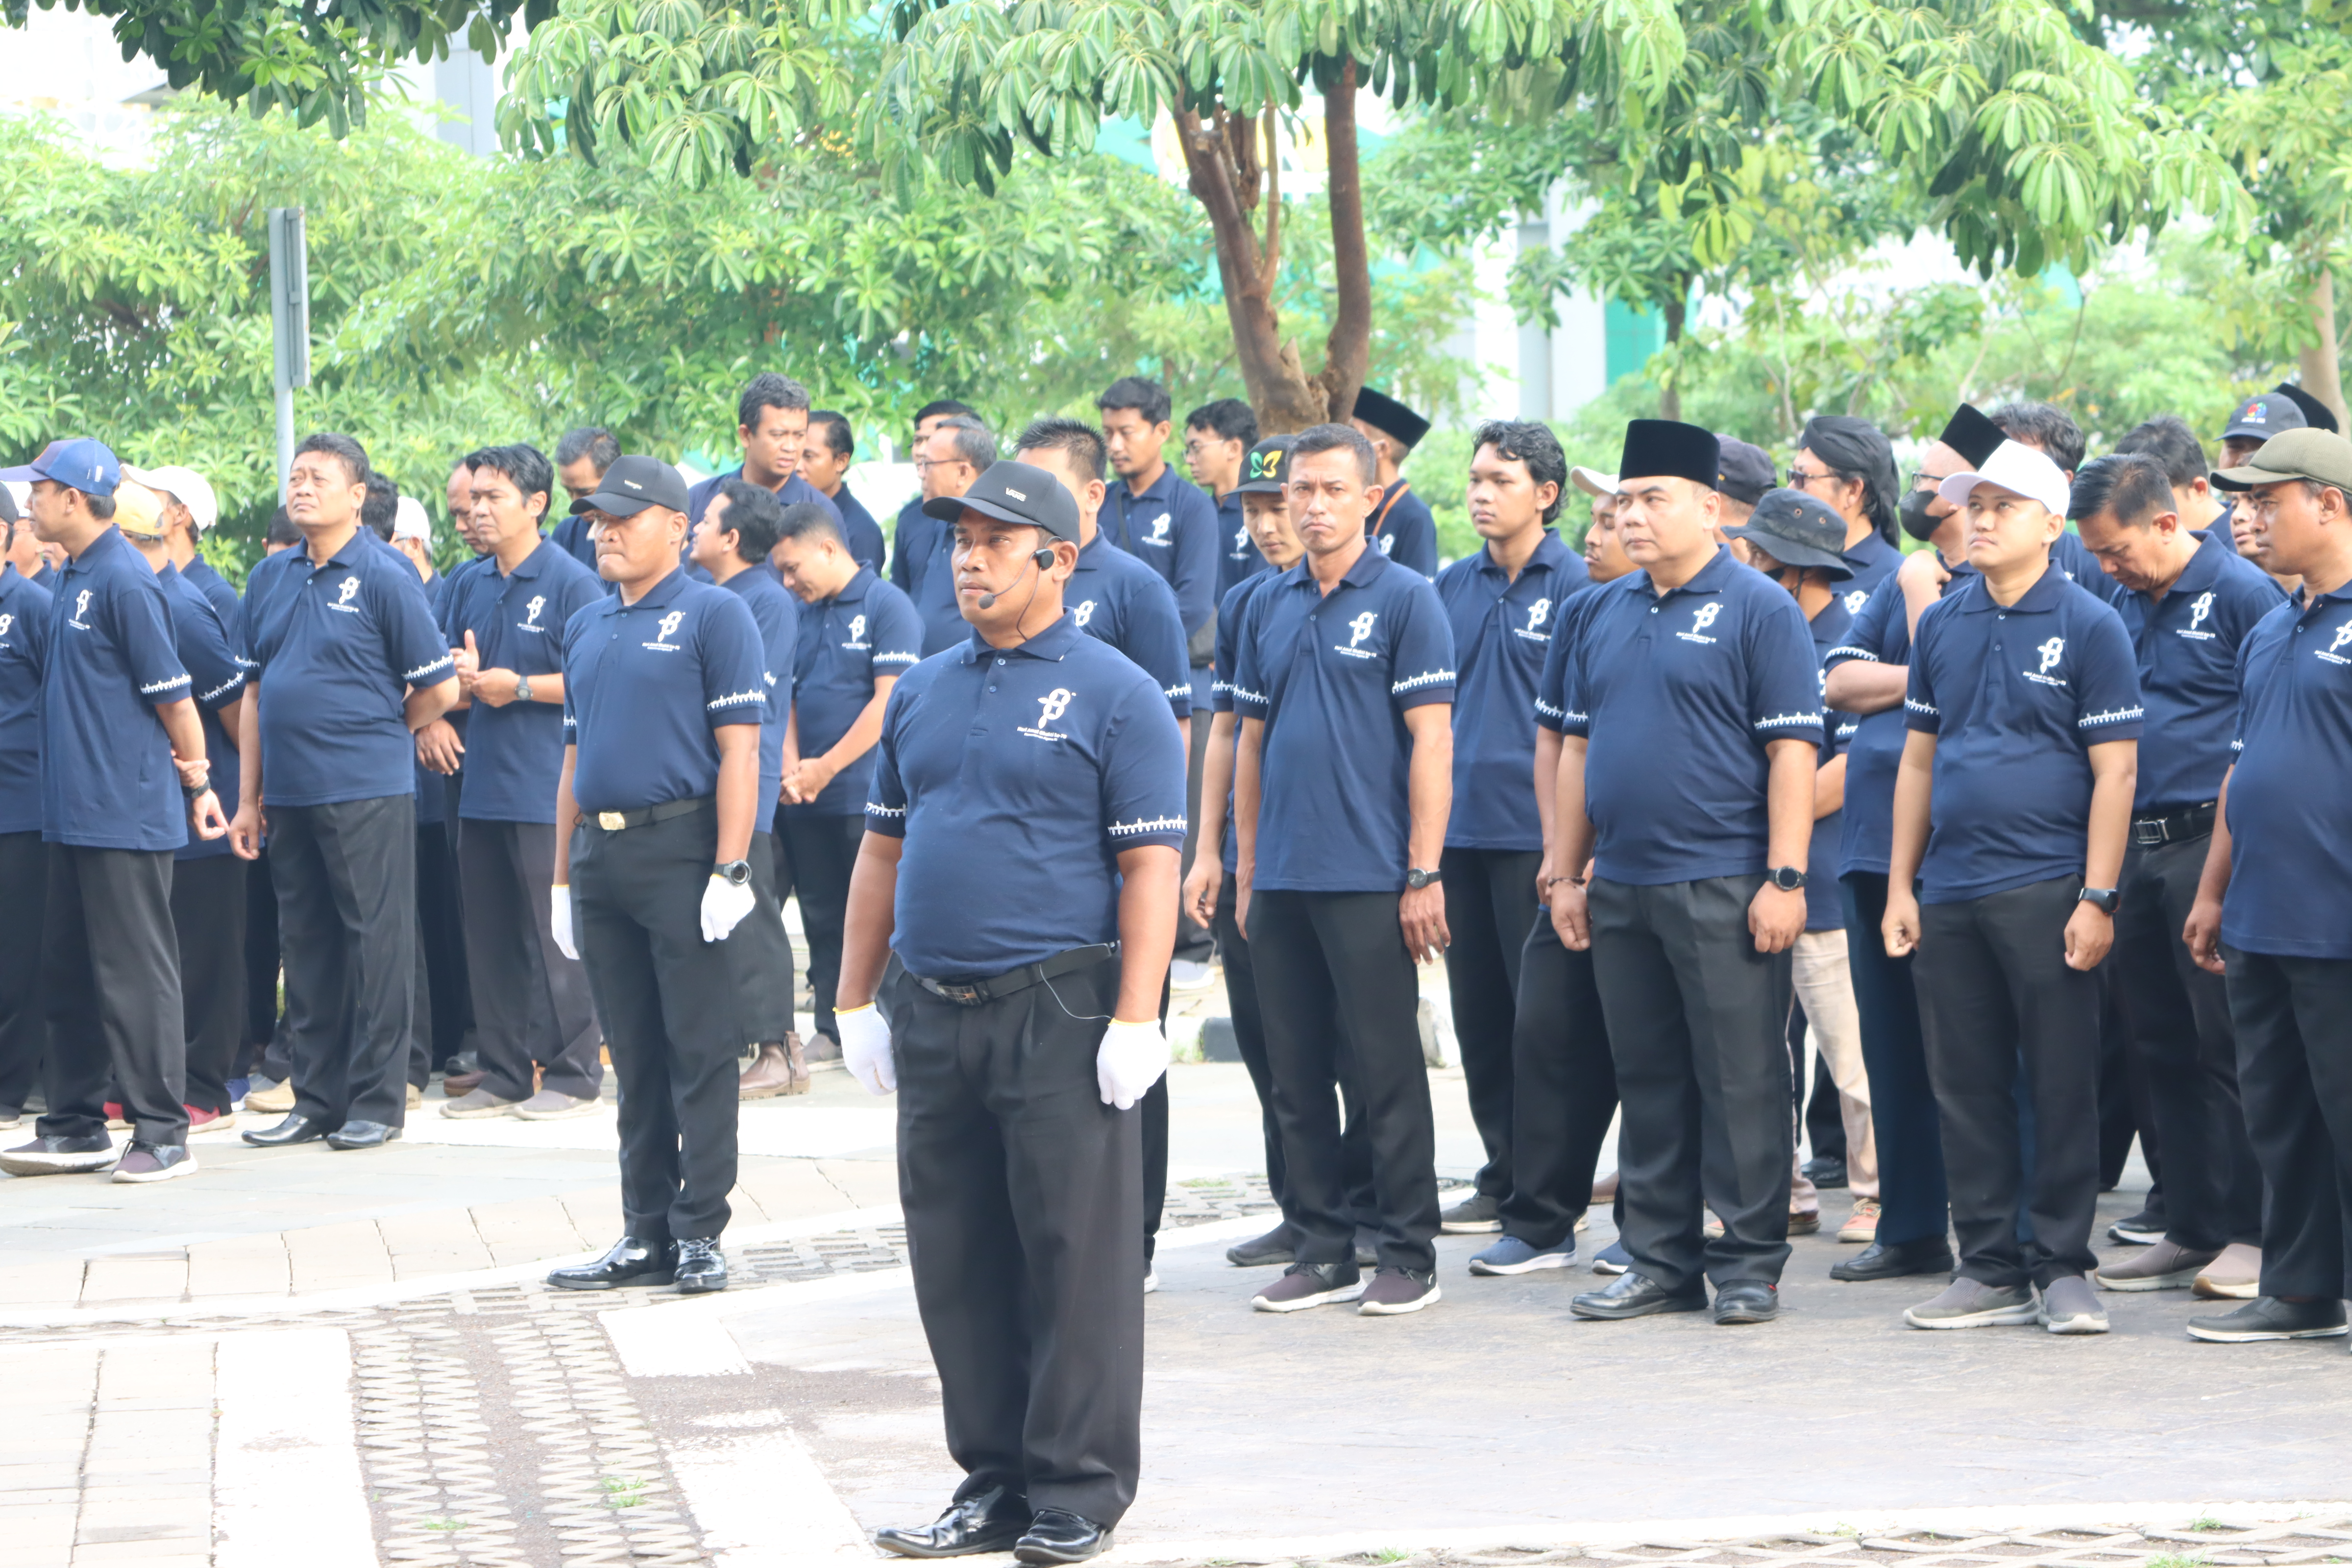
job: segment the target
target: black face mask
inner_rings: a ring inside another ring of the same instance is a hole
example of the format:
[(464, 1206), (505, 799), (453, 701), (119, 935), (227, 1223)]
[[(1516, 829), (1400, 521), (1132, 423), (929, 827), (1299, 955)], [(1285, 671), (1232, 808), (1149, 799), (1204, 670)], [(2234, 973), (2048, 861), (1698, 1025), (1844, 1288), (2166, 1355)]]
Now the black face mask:
[(1933, 491), (1915, 489), (1905, 497), (1898, 510), (1898, 518), (1904, 531), (1916, 541), (1927, 542), (1945, 519), (1929, 515), (1927, 509), (1937, 497)]

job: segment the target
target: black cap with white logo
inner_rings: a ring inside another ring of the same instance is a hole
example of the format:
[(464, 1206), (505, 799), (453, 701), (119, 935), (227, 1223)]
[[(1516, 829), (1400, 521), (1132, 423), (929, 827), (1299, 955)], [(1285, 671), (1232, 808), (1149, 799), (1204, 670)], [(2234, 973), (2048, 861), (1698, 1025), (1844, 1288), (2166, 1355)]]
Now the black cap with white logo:
[(1000, 460), (991, 465), (963, 495), (935, 497), (924, 501), (925, 513), (951, 524), (968, 509), (1002, 521), (1036, 526), (1051, 537), (1079, 543), (1079, 519), (1076, 502), (1060, 480), (1042, 468), (1020, 461)]
[(574, 515), (597, 510), (616, 517), (630, 517), (650, 506), (659, 506), (684, 513), (689, 507), (688, 487), (677, 468), (652, 457), (626, 454), (614, 460), (593, 494), (574, 501), (569, 509)]

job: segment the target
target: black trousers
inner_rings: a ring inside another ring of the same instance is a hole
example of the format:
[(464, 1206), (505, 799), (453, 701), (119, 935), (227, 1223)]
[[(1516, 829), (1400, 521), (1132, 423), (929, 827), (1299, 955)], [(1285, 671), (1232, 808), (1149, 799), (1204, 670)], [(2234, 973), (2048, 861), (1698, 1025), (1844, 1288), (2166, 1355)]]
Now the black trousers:
[(1518, 961), (1512, 1061), (1512, 1187), (1500, 1205), (1504, 1232), (1545, 1251), (1567, 1243), (1589, 1205), (1599, 1153), (1620, 1101), (1615, 1068), (1591, 952), (1570, 951), (1559, 942), (1547, 910), (1538, 908)]
[(484, 1088), (498, 1098), (520, 1100), (533, 1094), (533, 1064), (543, 1068), (542, 1088), (577, 1098), (594, 1099), (602, 1086), (601, 1037), (581, 963), (566, 958), (553, 943), (549, 906), (555, 831), (551, 825), (468, 819), (463, 828), (459, 862), (466, 909), (464, 937)]
[(2230, 1018), (2226, 981), (2196, 966), (2181, 936), (2210, 840), (2201, 835), (2194, 839), (2126, 851), (2109, 976), (2162, 1146), (2169, 1156), (2164, 1208), (2168, 1238), (2182, 1247), (2214, 1251), (2232, 1242), (2260, 1243), (2263, 1189), (2239, 1095), (2236, 1040)]
[(105, 1136), (109, 1089), (119, 1089), (135, 1142), (159, 1147), (184, 1145), (187, 1129), (184, 1092), (185, 1044), (177, 943), (171, 908), (174, 865), (171, 852), (91, 848), (49, 844), (41, 984), (48, 1027), (44, 1084), (47, 1110), (37, 1122), (39, 1136)]
[(919, 1310), (940, 1379), (947, 1447), (967, 1474), (959, 1500), (1002, 1485), (1037, 1509), (1061, 1509), (1114, 1525), (1133, 1501), (1139, 1471), (1144, 1317), (1139, 1115), (1101, 1102), (1095, 1058), (1116, 1000), (1120, 968), (1115, 959), (972, 1008), (950, 1003), (919, 987), (894, 956), (877, 997), (890, 1026), (898, 1085), (899, 1181)]
[(0, 1109), (20, 1111), (38, 1079), (47, 1041), (47, 1018), (41, 1004), (40, 973), (47, 907), (47, 850), (37, 829), (0, 836)]
[(809, 947), (808, 977), (812, 992), (814, 1032), (838, 1041), (835, 1007), (846, 904), (851, 877), (865, 831), (864, 817), (821, 815), (803, 809), (780, 807), (777, 819), (793, 865), (803, 931)]
[(415, 1006), (415, 796), (400, 795), (330, 805), (269, 807), (272, 870), (278, 901), (296, 1113), (334, 1127), (352, 1121), (403, 1125)]
[(731, 971), (739, 1014), (737, 1028), (739, 1047), (782, 1042), (794, 1031), (793, 954), (789, 935), (782, 924), (776, 871), (780, 861), (789, 861), (773, 847), (781, 836), (755, 828), (747, 853), (755, 907), (723, 944)]
[(610, 833), (589, 823), (574, 837), (571, 869), (578, 945), (610, 1048), (620, 1093), (619, 1127), (622, 1197), (626, 1234), (650, 1241), (717, 1238), (731, 1215), (727, 1199), (737, 1180), (737, 1055), (745, 1039), (737, 987), (739, 956), (729, 952), (755, 921), (779, 921), (772, 902), (760, 900), (724, 943), (706, 943), (699, 930), (700, 906), (718, 846), (716, 807), (706, 802), (700, 810), (637, 827)]
[(247, 1014), (245, 1037), (247, 1050), (239, 1066), (253, 1071), (279, 1037), (281, 1023), (279, 982), (281, 964), (277, 894), (267, 842), (257, 859), (247, 865), (247, 894), (244, 960)]
[(2352, 1296), (2352, 961), (2252, 953), (2224, 946), (2228, 994), (2238, 1049), (2238, 1078), (2250, 1135), (2267, 1187), (2260, 1289), (2263, 1295), (2336, 1299)]
[(1859, 1016), (1879, 1166), (1882, 1212), (1876, 1239), (1889, 1246), (1945, 1236), (1949, 1219), (1938, 1104), (1928, 1073), (1912, 957), (1889, 958), (1881, 931), (1888, 882), (1884, 873), (1854, 872), (1842, 879), (1850, 970)]
[(440, 1068), (465, 1047), (472, 1013), (460, 880), (453, 835), (446, 821), (419, 824), (416, 830), (420, 952), (427, 977), (430, 1016), (419, 1027), (428, 1037), (430, 1068)]
[[(1213, 673), (1208, 668), (1194, 668), (1190, 674), (1196, 708), (1191, 717), (1187, 769), (1187, 831), (1180, 854), (1180, 876), (1189, 875), (1196, 852), (1201, 815), (1200, 802), (1212, 716), (1206, 705)], [(1215, 954), (1212, 931), (1199, 925), (1180, 903), (1178, 931), (1172, 959), (1207, 963)]]
[(184, 1104), (225, 1114), (231, 1107), (226, 1085), (233, 1071), (247, 1022), (243, 955), (247, 896), (246, 863), (230, 854), (175, 861), (170, 896), (183, 1004), (184, 1050)]
[[(2077, 904), (2081, 878), (2068, 876), (1959, 902), (1924, 905), (1915, 970), (1927, 1065), (1937, 1101), (1960, 1276), (1991, 1286), (2045, 1285), (2096, 1266), (2089, 1240), (2098, 1188), (2097, 1100), (2102, 987), (2095, 974), (2068, 968), (2063, 930)], [(2019, 1121), (2019, 1101), (2030, 1104), (2033, 1127), (2030, 1188)], [(2031, 1240), (2017, 1235), (2021, 1208), (2032, 1226)]]
[(1403, 941), (1395, 893), (1257, 891), (1249, 912), (1253, 957), (1285, 1166), (1285, 1216), (1298, 1234), (1298, 1259), (1325, 1265), (1352, 1258), (1355, 1229), (1337, 1091), (1351, 1079), (1370, 1166), (1380, 1266), (1426, 1272), (1433, 1268), (1439, 1213), (1434, 1171), (1433, 1110), (1418, 1028), (1416, 972)]
[[(1790, 1250), (1786, 1238), (1793, 1149), (1790, 1060), (1783, 1030), (1792, 992), (1790, 956), (1757, 952), (1748, 921), (1749, 904), (1764, 879), (1755, 874), (1654, 886), (1636, 886), (1593, 879), (1589, 892), (1593, 964), (1623, 1110), (1618, 1147), (1623, 1239), (1637, 1271), (1675, 1293), (1701, 1289), (1701, 1272), (1718, 1287), (1745, 1280), (1777, 1283)], [(1723, 1221), (1725, 1234), (1709, 1241), (1702, 1231), (1702, 1203)]]
[(1534, 879), (1540, 853), (1447, 848), (1442, 854), (1443, 888), (1450, 944), (1444, 953), (1450, 1002), (1471, 1110), (1487, 1157), (1475, 1180), (1476, 1192), (1499, 1201), (1513, 1190), (1514, 1058), (1515, 1016), (1522, 953), (1537, 905)]

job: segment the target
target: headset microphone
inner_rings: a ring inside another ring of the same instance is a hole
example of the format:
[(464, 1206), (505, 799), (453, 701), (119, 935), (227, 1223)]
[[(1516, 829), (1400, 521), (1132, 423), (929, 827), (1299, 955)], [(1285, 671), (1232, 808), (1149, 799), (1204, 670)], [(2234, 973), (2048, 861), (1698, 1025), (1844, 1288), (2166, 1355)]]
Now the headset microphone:
[[(1034, 552), (1028, 566), (1024, 567), (1024, 577), (1032, 570), (1041, 570), (1053, 563), (1054, 552), (1049, 546)], [(1015, 584), (1009, 584), (1005, 590), (990, 592), (980, 596), (977, 605), (983, 610), (993, 608), (1003, 593), (1009, 593), (1011, 586), (1017, 585), (1020, 579), (1016, 578)]]

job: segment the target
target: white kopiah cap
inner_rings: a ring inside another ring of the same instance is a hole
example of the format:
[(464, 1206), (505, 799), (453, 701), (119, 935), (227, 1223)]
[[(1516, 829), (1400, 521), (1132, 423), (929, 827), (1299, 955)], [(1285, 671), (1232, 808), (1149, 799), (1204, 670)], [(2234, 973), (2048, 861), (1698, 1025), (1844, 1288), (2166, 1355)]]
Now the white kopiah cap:
[(1955, 506), (1964, 506), (1978, 485), (1990, 484), (2041, 503), (2052, 512), (2063, 518), (2069, 507), (2071, 488), (2063, 470), (2043, 452), (2013, 440), (2004, 440), (1976, 470), (1954, 474), (1942, 481), (1937, 493), (1943, 500)]
[[(169, 494), (187, 508), (199, 533), (210, 531), (218, 521), (218, 505), (213, 489), (205, 479), (191, 468), (174, 465), (139, 472), (138, 479), (151, 489)], [(131, 471), (129, 465), (124, 466), (126, 474)]]
[(430, 543), (432, 532), (430, 518), (418, 500), (404, 494), (397, 500), (393, 528), (393, 539), (409, 538)]

